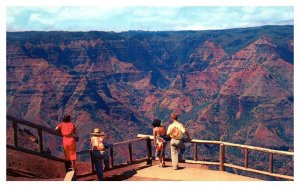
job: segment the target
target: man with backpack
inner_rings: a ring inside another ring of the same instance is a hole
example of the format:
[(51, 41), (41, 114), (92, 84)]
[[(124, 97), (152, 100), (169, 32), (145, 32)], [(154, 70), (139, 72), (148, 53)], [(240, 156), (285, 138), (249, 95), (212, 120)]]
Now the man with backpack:
[(178, 161), (181, 160), (182, 160), (184, 152), (185, 152), (185, 147), (183, 139), (183, 134), (186, 134), (188, 141), (192, 141), (188, 132), (185, 128), (183, 124), (177, 121), (179, 116), (174, 113), (172, 113), (171, 116), (171, 118), (173, 122), (168, 128), (167, 133), (167, 135), (171, 137), (171, 141), (170, 145), (171, 149), (171, 153), (172, 165), (176, 171), (178, 168)]

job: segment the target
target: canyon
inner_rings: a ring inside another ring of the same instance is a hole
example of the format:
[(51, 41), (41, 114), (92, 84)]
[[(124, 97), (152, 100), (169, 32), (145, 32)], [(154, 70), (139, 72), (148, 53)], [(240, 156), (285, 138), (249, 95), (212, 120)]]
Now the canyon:
[[(7, 32), (6, 93), (6, 102), (7, 114), (54, 129), (65, 113), (70, 113), (78, 129), (80, 139), (77, 145), (78, 150), (89, 149), (90, 134), (94, 128), (98, 127), (110, 136), (110, 141), (114, 142), (136, 138), (137, 134), (152, 134), (152, 119), (157, 118), (162, 119), (162, 124), (167, 127), (170, 123), (170, 113), (175, 112), (180, 115), (179, 121), (185, 124), (192, 137), (196, 139), (218, 140), (288, 151), (294, 151), (294, 50), (293, 26), (267, 26), (221, 30), (197, 31), (164, 31), (150, 32), (146, 31), (108, 32), (93, 31), (87, 32), (69, 32), (61, 31), (41, 32), (37, 31), (19, 32)], [(290, 175), (293, 171), (293, 161), (284, 161), (277, 167)], [(57, 148), (57, 141), (49, 139), (46, 146), (54, 153)], [(217, 151), (213, 149), (202, 154), (213, 160), (212, 152)], [(236, 160), (239, 154), (231, 152), (227, 159)]]

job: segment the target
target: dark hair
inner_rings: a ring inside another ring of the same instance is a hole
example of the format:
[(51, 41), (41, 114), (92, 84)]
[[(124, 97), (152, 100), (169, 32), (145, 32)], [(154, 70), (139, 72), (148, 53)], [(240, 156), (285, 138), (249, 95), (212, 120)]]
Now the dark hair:
[(161, 120), (157, 119), (154, 119), (152, 123), (153, 126), (155, 127), (159, 127), (161, 124)]
[(71, 116), (68, 114), (66, 114), (66, 116), (65, 114), (62, 120), (62, 121), (67, 123), (71, 121)]
[(173, 114), (172, 112), (171, 117), (173, 120), (177, 120), (178, 119), (178, 115), (174, 113)]

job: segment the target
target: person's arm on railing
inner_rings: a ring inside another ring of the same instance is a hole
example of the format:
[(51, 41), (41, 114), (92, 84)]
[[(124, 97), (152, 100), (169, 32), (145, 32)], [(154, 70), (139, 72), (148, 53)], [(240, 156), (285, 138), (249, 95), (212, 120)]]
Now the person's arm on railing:
[(61, 135), (61, 123), (60, 123), (56, 126), (55, 131)]
[(72, 135), (77, 143), (79, 140), (79, 138), (76, 125), (74, 123), (74, 128), (72, 134)]
[(188, 142), (192, 142), (190, 141), (192, 140), (188, 131), (187, 130), (186, 128), (185, 133), (187, 137)]

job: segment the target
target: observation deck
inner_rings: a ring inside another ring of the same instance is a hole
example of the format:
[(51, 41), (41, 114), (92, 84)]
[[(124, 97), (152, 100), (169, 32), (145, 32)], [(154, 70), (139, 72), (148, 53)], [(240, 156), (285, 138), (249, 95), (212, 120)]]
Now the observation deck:
[[(283, 174), (275, 173), (273, 169), (273, 154), (282, 155), (293, 158), (294, 154), (293, 152), (268, 149), (264, 148), (219, 141), (203, 140), (192, 140), (190, 144), (194, 144), (194, 156), (193, 160), (189, 160), (179, 163), (179, 170), (174, 170), (169, 158), (164, 168), (159, 167), (158, 161), (152, 159), (153, 139), (151, 135), (138, 134), (136, 139), (114, 143), (109, 151), (110, 157), (110, 166), (109, 170), (104, 172), (105, 180), (112, 181), (120, 181), (124, 180), (133, 181), (258, 181), (258, 178), (244, 176), (227, 172), (226, 169), (229, 168), (243, 171), (247, 173), (254, 173), (267, 176), (274, 177), (281, 180), (294, 180), (293, 176)], [(92, 158), (89, 162), (77, 162), (77, 172), (66, 172), (65, 164), (67, 160), (44, 152), (43, 136), (47, 133), (48, 136), (62, 136), (53, 130), (37, 124), (10, 116), (7, 116), (7, 126), (12, 126), (13, 136), (13, 144), (7, 144), (7, 181), (28, 180), (41, 180), (45, 181), (50, 180), (75, 180), (88, 181), (97, 179)], [(26, 127), (37, 130), (39, 150), (32, 150), (21, 146), (18, 139), (19, 126)], [(248, 150), (262, 152), (269, 154), (269, 162), (265, 163), (269, 166), (268, 171), (259, 170), (249, 167), (248, 154)], [(219, 161), (203, 161), (199, 160), (197, 144), (211, 144), (219, 147)], [(225, 162), (226, 151), (225, 147), (234, 147), (244, 150), (244, 164), (243, 166)], [(116, 163), (115, 157), (118, 146), (124, 146), (127, 150), (127, 162), (120, 164)], [(144, 143), (146, 156), (142, 158), (135, 158), (133, 148), (135, 143)], [(89, 149), (77, 152), (78, 155), (84, 155), (90, 158), (91, 152)], [(209, 166), (212, 166), (219, 169), (210, 169)]]

